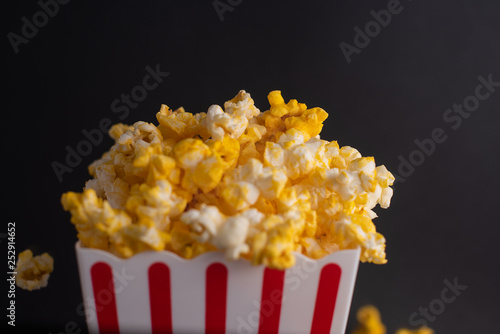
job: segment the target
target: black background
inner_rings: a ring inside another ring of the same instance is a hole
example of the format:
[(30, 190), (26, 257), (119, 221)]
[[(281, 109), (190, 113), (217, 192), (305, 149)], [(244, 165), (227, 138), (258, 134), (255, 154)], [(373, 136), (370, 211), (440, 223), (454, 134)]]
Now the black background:
[[(373, 156), (390, 170), (400, 175), (400, 156), (406, 159), (418, 148), (414, 141), (430, 138), (434, 128), (442, 128), (447, 138), (402, 182), (395, 184), (393, 202), (388, 210), (377, 209), (376, 227), (387, 239), (388, 265), (360, 264), (347, 331), (355, 325), (355, 310), (370, 302), (380, 309), (389, 334), (401, 327), (410, 327), (409, 316), (441, 297), (445, 279), (468, 287), (429, 324), (438, 333), (498, 333), (500, 265), (498, 243), (500, 232), (498, 215), (500, 96), (499, 87), (455, 130), (443, 118), (445, 111), (474, 93), (480, 76), (500, 82), (500, 5), (497, 1), (401, 0), (402, 11), (347, 63), (339, 45), (342, 41), (353, 45), (356, 26), (362, 28), (373, 19), (369, 11), (387, 8), (388, 1), (240, 1), (233, 0), (233, 10), (224, 12), (221, 20), (211, 1), (74, 1), (59, 6), (59, 10), (16, 54), (7, 36), (10, 32), (20, 35), (24, 16), (33, 23), (33, 15), (42, 9), (35, 1), (13, 1), (3, 4), (2, 15), (4, 59), (2, 67), (7, 88), (2, 99), (2, 169), (3, 173), (1, 250), (7, 254), (6, 223), (16, 221), (16, 251), (30, 248), (37, 254), (48, 251), (56, 261), (47, 289), (31, 292), (16, 290), (16, 329), (36, 326), (39, 332), (60, 333), (71, 322), (86, 333), (84, 317), (77, 311), (82, 300), (74, 251), (76, 232), (60, 204), (61, 193), (80, 190), (89, 177), (86, 166), (108, 149), (112, 142), (107, 136), (71, 173), (65, 173), (60, 183), (51, 166), (54, 161), (64, 163), (67, 145), (74, 148), (85, 138), (81, 131), (95, 129), (103, 118), (120, 121), (109, 105), (143, 81), (146, 65), (171, 74), (122, 120), (129, 124), (139, 120), (156, 123), (155, 114), (163, 102), (173, 108), (183, 106), (190, 112), (206, 111), (211, 104), (222, 104), (242, 89), (249, 91), (261, 111), (268, 110), (267, 93), (280, 88), (286, 100), (295, 98), (311, 107), (320, 106), (329, 113), (321, 138), (357, 148), (365, 156)], [(7, 286), (0, 293), (7, 300)], [(8, 321), (2, 314), (2, 326)]]

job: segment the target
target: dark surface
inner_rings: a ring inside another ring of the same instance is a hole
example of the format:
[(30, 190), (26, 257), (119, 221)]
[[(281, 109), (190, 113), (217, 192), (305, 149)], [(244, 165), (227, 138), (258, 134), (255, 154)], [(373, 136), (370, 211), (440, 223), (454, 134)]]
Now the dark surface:
[[(6, 2), (2, 11), (4, 60), (3, 71), (7, 88), (2, 99), (3, 178), (6, 182), (2, 192), (3, 224), (16, 221), (16, 251), (31, 248), (37, 254), (47, 251), (55, 258), (55, 269), (47, 288), (32, 293), (18, 289), (16, 295), (16, 329), (36, 326), (39, 332), (72, 332), (72, 322), (76, 323), (74, 332), (87, 332), (83, 315), (77, 310), (82, 302), (74, 250), (76, 232), (59, 202), (62, 192), (80, 190), (89, 177), (86, 167), (112, 144), (108, 137), (59, 182), (51, 165), (55, 160), (64, 163), (67, 144), (74, 149), (84, 137), (82, 130), (96, 129), (104, 117), (118, 123), (120, 113), (114, 113), (110, 103), (142, 82), (146, 65), (170, 73), (123, 121), (130, 124), (138, 120), (153, 122), (161, 103), (195, 112), (205, 111), (213, 103), (221, 104), (242, 89), (249, 91), (262, 111), (267, 110), (267, 92), (280, 88), (286, 100), (295, 98), (309, 106), (322, 106), (329, 114), (321, 137), (357, 148), (364, 156), (375, 156), (376, 162), (401, 175), (399, 155), (407, 159), (418, 148), (413, 141), (429, 138), (434, 128), (441, 128), (447, 138), (402, 182), (397, 182), (391, 207), (387, 210), (377, 209), (376, 225), (387, 240), (388, 265), (360, 264), (348, 329), (353, 328), (355, 310), (369, 302), (379, 307), (390, 334), (400, 327), (411, 327), (410, 315), (421, 307), (438, 306), (447, 279), (468, 287), (428, 324), (439, 333), (498, 333), (500, 265), (497, 248), (500, 231), (498, 223), (500, 88), (479, 104), (479, 108), (460, 124), (442, 119), (445, 111), (474, 93), (480, 75), (500, 82), (500, 30), (498, 1), (401, 1), (400, 11), (348, 64), (339, 45), (342, 41), (353, 45), (356, 25), (361, 28), (373, 19), (369, 11), (387, 8), (388, 1), (366, 1), (245, 1), (224, 13), (222, 22), (210, 1), (102, 2), (75, 1), (59, 7), (59, 12), (15, 53), (7, 37), (9, 31), (20, 35), (24, 17), (31, 18), (41, 7), (35, 2)], [(6, 253), (7, 240), (3, 237), (1, 250)]]

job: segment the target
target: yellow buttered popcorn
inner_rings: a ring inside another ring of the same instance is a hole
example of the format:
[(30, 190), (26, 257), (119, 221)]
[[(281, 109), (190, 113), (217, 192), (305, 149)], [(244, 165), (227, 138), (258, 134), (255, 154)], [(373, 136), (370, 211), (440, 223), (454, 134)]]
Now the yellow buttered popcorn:
[(164, 137), (176, 139), (176, 140), (195, 137), (193, 136), (202, 134), (204, 137), (208, 137), (208, 132), (201, 132), (201, 123), (206, 116), (205, 112), (194, 115), (186, 112), (182, 107), (172, 112), (172, 111), (167, 105), (162, 105), (160, 110), (156, 116), (159, 123), (158, 129), (160, 130)]
[[(357, 327), (350, 334), (386, 334), (386, 327), (382, 322), (380, 313), (378, 309), (374, 306), (370, 305), (365, 305), (358, 310), (356, 316), (358, 323)], [(397, 330), (394, 334), (434, 334), (433, 330), (425, 326), (419, 328), (414, 330), (401, 328)]]
[(382, 323), (380, 313), (377, 308), (371, 305), (367, 305), (360, 308), (357, 312), (356, 316), (358, 323), (358, 327), (350, 334), (386, 334), (386, 326)]
[(47, 286), (50, 274), (53, 272), (54, 262), (53, 258), (47, 253), (37, 256), (33, 256), (32, 250), (28, 249), (19, 254), (17, 264), (15, 269), (16, 275), (16, 285), (21, 288), (30, 291), (39, 289)]
[(295, 251), (316, 259), (338, 250), (361, 247), (361, 262), (386, 263), (385, 238), (377, 232), (372, 220), (377, 217), (373, 209), (378, 205), (386, 209), (390, 204), (394, 176), (383, 166), (376, 166), (374, 157), (364, 157), (354, 148), (319, 138), (323, 123), (328, 115), (321, 107), (310, 108), (294, 99), (285, 102), (279, 90), (268, 94), (270, 109), (261, 113), (248, 92), (242, 91), (222, 106), (211, 105), (206, 112), (188, 113), (181, 107), (174, 111), (163, 104), (156, 116), (158, 123), (137, 122), (132, 125), (116, 124), (109, 131), (116, 143), (102, 157), (89, 166), (91, 177), (81, 193), (69, 192), (62, 196), (63, 208), (71, 213), (82, 246), (102, 249), (124, 258), (149, 250), (168, 250), (188, 259), (208, 251), (223, 251), (228, 259), (246, 258), (253, 263), (280, 269), (291, 267), (295, 261)]

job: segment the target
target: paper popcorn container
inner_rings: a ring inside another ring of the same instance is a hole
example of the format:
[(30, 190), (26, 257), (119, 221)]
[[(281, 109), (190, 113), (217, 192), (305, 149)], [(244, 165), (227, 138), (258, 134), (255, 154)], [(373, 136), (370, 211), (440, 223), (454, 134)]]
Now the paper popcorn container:
[(193, 259), (187, 260), (167, 251), (140, 253), (128, 259), (121, 259), (107, 252), (83, 247), (77, 242), (76, 249), (87, 323), (90, 333), (299, 333), (327, 333), (344, 334), (346, 326), (360, 255), (360, 249), (338, 251), (317, 261), (296, 253), (296, 266), (283, 271), (270, 269), (263, 266), (252, 266), (248, 260), (227, 261), (222, 253), (216, 252), (205, 253)]

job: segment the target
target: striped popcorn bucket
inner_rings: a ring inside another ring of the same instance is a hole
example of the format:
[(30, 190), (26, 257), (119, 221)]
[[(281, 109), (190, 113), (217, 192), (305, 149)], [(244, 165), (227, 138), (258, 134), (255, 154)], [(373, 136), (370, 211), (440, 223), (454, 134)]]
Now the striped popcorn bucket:
[(77, 242), (76, 249), (87, 324), (90, 333), (299, 333), (327, 333), (344, 334), (345, 330), (359, 261), (360, 250), (343, 250), (318, 260), (313, 260), (297, 253), (295, 266), (284, 271), (271, 269), (261, 266), (252, 266), (247, 260), (227, 261), (222, 253), (216, 252), (205, 253), (189, 261), (169, 252), (142, 252), (128, 259), (121, 259), (107, 252), (83, 247)]

